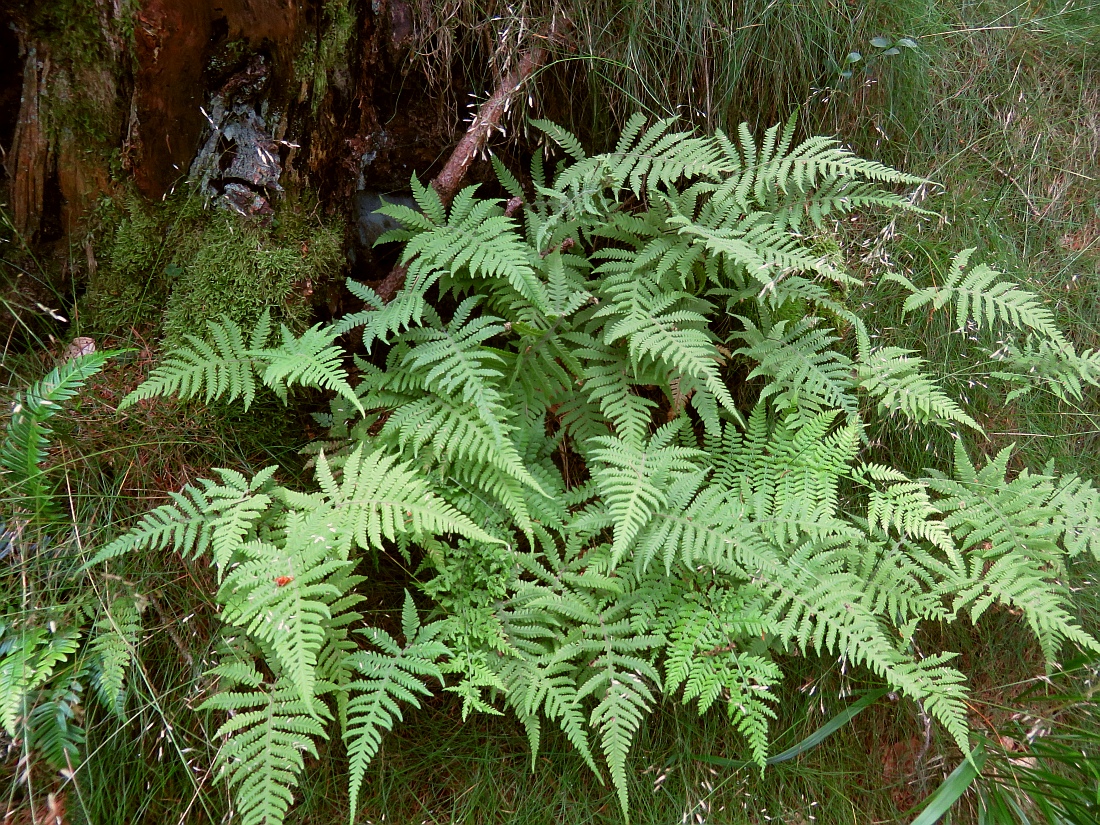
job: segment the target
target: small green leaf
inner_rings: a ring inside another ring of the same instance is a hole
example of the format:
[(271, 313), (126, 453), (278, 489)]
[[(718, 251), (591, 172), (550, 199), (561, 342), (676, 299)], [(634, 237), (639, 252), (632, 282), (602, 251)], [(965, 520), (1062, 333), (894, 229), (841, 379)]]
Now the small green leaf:
[(861, 53), (854, 51), (848, 54), (846, 61), (849, 64), (853, 64), (860, 61), (862, 57)]
[(910, 49), (914, 49), (918, 48), (918, 43), (914, 40), (910, 38), (906, 37), (898, 40), (896, 45), (899, 45)]
[(876, 48), (885, 49), (892, 45), (892, 42), (889, 38), (878, 36), (871, 39), (870, 44)]
[(900, 50), (896, 47), (892, 47), (884, 52), (884, 55), (891, 56), (900, 54)]

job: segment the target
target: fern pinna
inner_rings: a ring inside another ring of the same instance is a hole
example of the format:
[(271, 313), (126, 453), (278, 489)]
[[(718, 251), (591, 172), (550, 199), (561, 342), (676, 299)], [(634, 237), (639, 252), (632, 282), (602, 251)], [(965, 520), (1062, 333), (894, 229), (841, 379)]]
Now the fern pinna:
[[(856, 664), (919, 703), (968, 752), (964, 677), (945, 650), (921, 656), (912, 640), (921, 626), (1004, 607), (1020, 612), (1052, 660), (1066, 642), (1100, 650), (1075, 621), (1064, 574), (1071, 556), (1100, 549), (1097, 491), (1082, 479), (1008, 472), (1009, 451), (975, 465), (962, 438), (981, 429), (916, 352), (882, 344), (846, 296), (857, 284), (840, 260), (818, 253), (810, 236), (851, 210), (917, 208), (892, 190), (921, 180), (854, 156), (826, 137), (793, 145), (794, 124), (769, 130), (758, 145), (749, 135), (701, 137), (635, 117), (612, 152), (589, 157), (575, 138), (552, 124), (536, 124), (568, 157), (547, 172), (548, 150), (534, 158), (531, 191), (494, 160), (501, 186), (524, 204), (519, 218), (468, 188), (446, 210), (433, 190), (412, 181), (420, 212), (397, 204), (383, 209), (404, 226), (379, 242), (404, 242), (405, 288), (385, 305), (367, 285), (348, 284), (368, 305), (336, 325), (269, 347), (267, 323), (247, 334), (225, 321), (210, 324), (213, 338), (173, 354), (125, 404), (154, 393), (252, 399), (261, 381), (282, 395), (294, 382), (335, 390), (330, 411), (317, 417), (329, 434), (310, 448), (317, 484), (307, 491), (283, 487), (269, 469), (250, 479), (231, 472), (190, 486), (100, 551), (96, 562), (133, 550), (166, 549), (210, 557), (219, 572), (226, 655), (208, 709), (233, 711), (221, 728), (221, 766), (245, 822), (281, 822), (304, 762), (322, 738), (338, 735), (348, 751), (352, 817), (368, 765), (404, 708), (440, 687), (461, 697), (464, 713), (511, 711), (524, 724), (535, 755), (544, 724), (556, 725), (595, 772), (608, 775), (626, 814), (630, 747), (644, 719), (666, 696), (727, 712), (754, 762), (765, 765), (781, 651), (816, 651)], [(1071, 394), (1097, 379), (1091, 354), (1077, 355), (1038, 300), (985, 267), (965, 276), (963, 256), (945, 286), (913, 291), (908, 307), (954, 305), (957, 318), (1010, 327), (1024, 371)], [(957, 432), (954, 464), (916, 478), (891, 465), (864, 434), (867, 422), (884, 415)], [(420, 571), (410, 584), (427, 616), (406, 593), (399, 635), (369, 625), (356, 610), (363, 594), (362, 558), (382, 552), (403, 554)], [(342, 365), (334, 336), (358, 329), (363, 333), (354, 388)], [(1002, 358), (997, 368), (1015, 382), (1022, 373)]]

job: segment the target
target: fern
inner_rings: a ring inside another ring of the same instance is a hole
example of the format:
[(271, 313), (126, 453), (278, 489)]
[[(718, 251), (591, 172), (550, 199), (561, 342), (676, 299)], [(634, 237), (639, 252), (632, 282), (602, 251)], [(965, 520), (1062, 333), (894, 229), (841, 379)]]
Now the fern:
[(701, 594), (677, 592), (678, 599), (672, 601), (664, 619), (669, 641), (666, 662), (665, 692), (671, 693), (683, 687), (683, 703), (696, 700), (701, 715), (720, 699), (726, 701), (730, 718), (748, 741), (754, 761), (763, 767), (768, 747), (768, 721), (776, 716), (770, 705), (775, 699), (768, 689), (781, 678), (778, 667), (768, 659), (738, 650), (738, 646), (747, 646), (753, 636), (765, 626), (762, 617), (746, 610), (735, 591), (712, 591), (703, 598)]
[(26, 717), (33, 692), (48, 682), (57, 667), (78, 649), (80, 633), (73, 629), (63, 629), (53, 632), (41, 627), (16, 629), (8, 625), (2, 625), (0, 639), (0, 723), (11, 738), (17, 737), (19, 719)]
[(735, 353), (745, 356), (756, 364), (748, 377), (766, 376), (771, 379), (761, 395), (761, 399), (773, 398), (778, 410), (803, 410), (814, 413), (832, 409), (842, 409), (851, 417), (855, 417), (857, 405), (852, 389), (852, 362), (842, 353), (829, 347), (838, 340), (827, 328), (819, 328), (820, 318), (808, 317), (788, 326), (788, 321), (779, 321), (766, 335), (747, 318), (741, 318), (746, 330), (735, 335), (747, 344)]
[(420, 707), (417, 695), (430, 695), (430, 691), (423, 683), (423, 677), (432, 677), (443, 683), (443, 674), (436, 662), (450, 653), (447, 647), (435, 639), (441, 629), (438, 623), (421, 627), (413, 601), (406, 590), (402, 616), (402, 630), (406, 643), (402, 647), (385, 631), (374, 628), (368, 629), (368, 638), (380, 652), (360, 651), (350, 656), (350, 665), (360, 676), (346, 686), (352, 695), (348, 703), (348, 719), (344, 734), (350, 760), (350, 808), (353, 823), (356, 815), (358, 795), (366, 768), (380, 746), (382, 731), (391, 729), (394, 722), (403, 718), (397, 701), (406, 702), (414, 707)]
[[(795, 143), (793, 120), (754, 139), (747, 129), (706, 137), (634, 116), (612, 152), (589, 156), (575, 136), (550, 123), (535, 124), (567, 157), (549, 174), (544, 151), (533, 159), (529, 187), (494, 158), (502, 189), (523, 201), (522, 224), (469, 187), (447, 209), (433, 189), (412, 180), (419, 211), (387, 204), (402, 227), (381, 240), (403, 242), (404, 289), (387, 305), (366, 285), (348, 284), (367, 306), (333, 325), (271, 342), (267, 321), (248, 337), (226, 320), (167, 359), (123, 405), (162, 394), (252, 401), (264, 385), (285, 402), (290, 388), (305, 384), (334, 395), (316, 421), (328, 431), (306, 450), (315, 473), (312, 485), (283, 485), (270, 468), (251, 477), (225, 470), (188, 486), (95, 552), (93, 565), (129, 552), (174, 551), (215, 564), (225, 656), (207, 709), (227, 713), (218, 763), (246, 823), (284, 820), (307, 754), (336, 729), (347, 748), (352, 819), (367, 771), (387, 732), (438, 688), (462, 698), (462, 714), (511, 712), (525, 726), (535, 768), (544, 724), (553, 723), (601, 780), (608, 778), (627, 817), (630, 752), (645, 717), (673, 695), (706, 714), (722, 706), (753, 762), (764, 767), (784, 654), (811, 651), (837, 657), (913, 699), (962, 747), (969, 745), (965, 677), (950, 651), (915, 652), (929, 625), (978, 618), (997, 605), (1022, 616), (1052, 664), (1068, 643), (1093, 651), (1100, 646), (1074, 618), (1069, 561), (1085, 552), (1100, 557), (1100, 493), (1084, 479), (1010, 470), (1008, 451), (976, 468), (964, 440), (980, 429), (927, 360), (886, 340), (857, 296), (863, 284), (807, 233), (826, 234), (836, 216), (870, 208), (915, 209), (897, 189), (923, 180), (857, 157), (827, 137)], [(985, 267), (969, 269), (964, 251), (941, 286), (910, 289), (906, 312), (953, 305), (958, 326), (1012, 330), (994, 357), (1000, 375), (1019, 391), (1041, 386), (1075, 401), (1098, 380), (1094, 353), (1074, 351), (1038, 298)], [(917, 477), (900, 471), (865, 426), (880, 416), (957, 430), (957, 460)], [(46, 664), (47, 635), (31, 629), (31, 651), (0, 660), (6, 725), (64, 686)], [(361, 561), (398, 554), (410, 572), (399, 637), (363, 623)], [(139, 624), (123, 599), (95, 629), (100, 693), (115, 702)], [(357, 357), (354, 387), (335, 337), (359, 326), (372, 359)], [(431, 619), (422, 625), (410, 590), (428, 600)]]
[(82, 686), (80, 680), (73, 679), (63, 681), (44, 696), (29, 714), (26, 720), (29, 748), (42, 754), (56, 770), (71, 770), (78, 760), (80, 747), (84, 744), (85, 736), (78, 717)]
[(135, 650), (141, 629), (140, 612), (135, 599), (131, 597), (118, 597), (109, 605), (104, 617), (96, 623), (94, 639), (88, 647), (95, 660), (93, 671), (92, 684), (102, 705), (117, 716), (121, 716), (125, 697), (125, 677), (135, 655)]
[(624, 814), (628, 811), (626, 772), (627, 753), (644, 716), (654, 701), (654, 695), (650, 684), (660, 685), (660, 675), (643, 654), (659, 642), (658, 637), (635, 634), (621, 605), (614, 605), (595, 617), (596, 621), (581, 629), (581, 635), (572, 643), (573, 649), (596, 655), (586, 670), (590, 673), (579, 686), (577, 696), (580, 701), (590, 694), (598, 700), (589, 718), (589, 725), (598, 732), (602, 749)]
[(1060, 344), (1050, 340), (1041, 340), (1037, 344), (1029, 341), (1018, 347), (1010, 344), (993, 353), (1000, 369), (991, 373), (992, 377), (1004, 380), (1015, 386), (1006, 397), (1006, 401), (1011, 401), (1037, 388), (1046, 389), (1060, 400), (1078, 402), (1083, 401), (1086, 386), (1100, 387), (1100, 351), (1090, 349), (1079, 354), (1069, 342)]
[(46, 484), (47, 475), (43, 465), (47, 458), (46, 451), (51, 430), (45, 423), (61, 409), (61, 405), (73, 398), (88, 379), (98, 373), (109, 359), (121, 351), (97, 351), (71, 359), (53, 370), (44, 378), (16, 397), (12, 405), (10, 418), (0, 448), (0, 479), (12, 492), (19, 503), (39, 519), (55, 510)]
[(969, 571), (956, 596), (954, 609), (968, 608), (975, 620), (995, 601), (1022, 610), (1051, 662), (1065, 638), (1087, 648), (1100, 651), (1100, 643), (1083, 631), (1069, 607), (1067, 592), (1057, 580), (1062, 553), (1057, 542), (1065, 526), (1057, 526), (1051, 505), (1056, 492), (1051, 478), (1025, 472), (1010, 481), (1006, 477), (1011, 448), (1006, 448), (980, 470), (973, 465), (961, 444), (956, 445), (955, 478), (928, 478), (927, 485), (944, 497), (938, 504), (945, 515), (944, 523), (969, 561)]
[(980, 330), (1001, 323), (1017, 329), (1031, 331), (1061, 347), (1069, 345), (1055, 323), (1052, 313), (1033, 293), (1001, 279), (1001, 273), (983, 264), (976, 266), (967, 273), (966, 268), (975, 248), (961, 251), (953, 260), (943, 286), (919, 289), (902, 276), (895, 274), (888, 277), (900, 283), (912, 292), (903, 305), (903, 310), (907, 313), (931, 303), (933, 310), (938, 310), (950, 302), (954, 302), (956, 327), (962, 331), (971, 320)]
[[(333, 617), (328, 605), (344, 594), (326, 579), (346, 568), (347, 562), (330, 558), (330, 548), (320, 541), (302, 547), (300, 542), (290, 541), (283, 547), (256, 540), (242, 544), (236, 554), (236, 565), (223, 583), (219, 598), (226, 606), (221, 621), (247, 630), (254, 639), (269, 646), (280, 672), (299, 692), (305, 702), (313, 697), (318, 655), (325, 639), (325, 622)], [(287, 530), (290, 537), (302, 529), (301, 516), (290, 516)], [(311, 531), (311, 536), (324, 536), (322, 531)]]
[(980, 431), (980, 426), (934, 383), (923, 371), (924, 360), (911, 351), (895, 347), (885, 347), (871, 351), (866, 360), (857, 366), (859, 386), (877, 399), (880, 410), (888, 414), (901, 413), (914, 422), (949, 426), (952, 421)]
[(256, 377), (285, 401), (287, 390), (295, 384), (336, 391), (359, 409), (359, 402), (340, 363), (344, 352), (331, 344), (338, 334), (332, 329), (312, 328), (296, 339), (284, 325), (281, 329), (282, 345), (273, 349), (263, 346), (271, 333), (270, 315), (265, 312), (246, 345), (241, 329), (226, 316), (221, 322), (207, 321), (211, 343), (187, 334), (189, 346), (178, 349), (149, 375), (147, 380), (123, 399), (118, 409), (122, 410), (140, 401), (160, 395), (175, 394), (184, 400), (202, 395), (206, 403), (224, 398), (230, 402), (242, 397), (246, 411), (255, 398), (257, 388)]
[(224, 691), (210, 698), (202, 705), (202, 709), (230, 711), (233, 715), (215, 732), (215, 739), (226, 739), (219, 750), (217, 760), (220, 772), (233, 790), (241, 821), (250, 825), (281, 823), (293, 801), (293, 791), (303, 767), (304, 753), (317, 757), (316, 740), (325, 737), (323, 721), (328, 714), (323, 703), (315, 697), (303, 697), (296, 686), (283, 679), (266, 685), (258, 672), (250, 668), (215, 669), (214, 674), (229, 676), (249, 689)]
[(655, 511), (667, 503), (664, 491), (679, 473), (689, 473), (698, 469), (696, 462), (703, 455), (698, 451), (666, 444), (676, 430), (667, 426), (645, 449), (640, 450), (612, 437), (594, 439), (594, 444), (600, 445), (589, 453), (595, 481), (609, 514), (614, 522), (614, 540), (611, 548), (612, 565), (620, 561), (638, 534), (647, 524)]

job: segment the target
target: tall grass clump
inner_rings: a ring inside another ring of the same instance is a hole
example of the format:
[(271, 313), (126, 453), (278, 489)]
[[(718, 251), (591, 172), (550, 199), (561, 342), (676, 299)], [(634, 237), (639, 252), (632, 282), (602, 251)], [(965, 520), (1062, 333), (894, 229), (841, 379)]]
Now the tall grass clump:
[(599, 144), (624, 124), (628, 115), (641, 109), (656, 117), (674, 115), (706, 129), (733, 129), (743, 120), (758, 131), (800, 109), (807, 133), (833, 132), (849, 125), (868, 108), (887, 113), (891, 128), (914, 128), (926, 107), (928, 60), (925, 50), (904, 47), (885, 54), (899, 39), (908, 42), (940, 27), (941, 7), (933, 0), (874, 0), (856, 4), (824, 0), (799, 3), (650, 0), (628, 4), (608, 2), (568, 5), (528, 1), (517, 5), (481, 0), (455, 0), (417, 6), (416, 56), (425, 71), (447, 89), (452, 71), (463, 73), (476, 90), (489, 87), (524, 48), (545, 42), (548, 31), (560, 32), (549, 64), (534, 85), (542, 110)]

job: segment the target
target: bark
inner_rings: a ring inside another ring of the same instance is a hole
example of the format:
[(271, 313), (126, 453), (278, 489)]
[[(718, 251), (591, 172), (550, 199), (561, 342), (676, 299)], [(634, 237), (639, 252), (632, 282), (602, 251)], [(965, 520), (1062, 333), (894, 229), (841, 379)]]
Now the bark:
[(41, 96), (49, 76), (50, 60), (48, 55), (40, 56), (37, 46), (27, 44), (24, 65), (21, 103), (12, 148), (8, 155), (6, 168), (11, 184), (11, 204), (13, 221), (16, 231), (26, 239), (32, 238), (39, 229), (44, 204), (48, 151), (47, 134), (41, 111)]
[(275, 88), (289, 88), (294, 53), (300, 39), (302, 24), (298, 3), (288, 0), (145, 0), (137, 16), (135, 31), (135, 81), (130, 132), (128, 140), (135, 180), (144, 195), (156, 200), (187, 173), (206, 121), (202, 111), (208, 91), (205, 75), (213, 41), (246, 40), (253, 48), (265, 47), (273, 55)]

